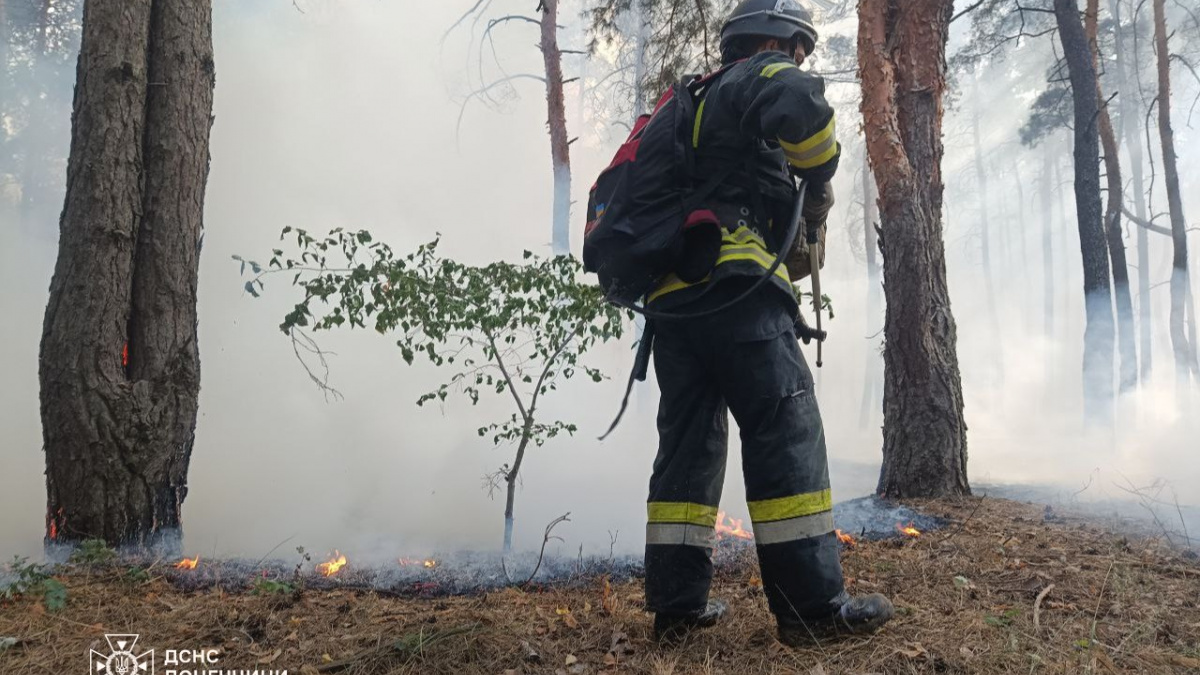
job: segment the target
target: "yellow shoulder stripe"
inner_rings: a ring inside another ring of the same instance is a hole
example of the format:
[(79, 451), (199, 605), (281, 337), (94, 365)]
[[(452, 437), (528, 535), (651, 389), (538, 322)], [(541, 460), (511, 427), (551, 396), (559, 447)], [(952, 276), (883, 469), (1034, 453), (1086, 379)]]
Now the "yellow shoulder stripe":
[(760, 75), (767, 78), (772, 78), (781, 71), (798, 67), (793, 63), (784, 62), (778, 63), (769, 64), (762, 69)]

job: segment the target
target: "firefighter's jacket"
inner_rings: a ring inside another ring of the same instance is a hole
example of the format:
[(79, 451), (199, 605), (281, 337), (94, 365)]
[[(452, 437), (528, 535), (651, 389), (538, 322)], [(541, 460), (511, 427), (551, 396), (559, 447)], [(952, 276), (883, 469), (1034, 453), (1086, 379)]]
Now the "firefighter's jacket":
[[(793, 174), (814, 183), (828, 183), (836, 170), (841, 150), (835, 138), (834, 111), (824, 97), (824, 79), (800, 70), (791, 58), (780, 52), (764, 52), (734, 65), (704, 91), (699, 102), (692, 138), (700, 181), (712, 172), (727, 170), (730, 162), (738, 165), (705, 205), (715, 214), (722, 228), (722, 245), (710, 275), (692, 284), (669, 274), (646, 297), (657, 310), (677, 307), (696, 299), (710, 286), (732, 277), (761, 276), (773, 263), (786, 234), (794, 193)], [(786, 266), (779, 266), (771, 283), (795, 302)]]

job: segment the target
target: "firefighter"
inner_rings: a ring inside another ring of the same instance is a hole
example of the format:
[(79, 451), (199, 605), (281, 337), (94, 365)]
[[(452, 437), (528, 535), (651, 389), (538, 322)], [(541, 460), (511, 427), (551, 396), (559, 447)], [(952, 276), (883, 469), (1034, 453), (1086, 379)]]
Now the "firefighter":
[[(783, 642), (793, 646), (826, 634), (872, 632), (893, 616), (892, 604), (881, 594), (853, 598), (846, 594), (832, 518), (825, 438), (810, 371), (796, 341), (800, 311), (791, 281), (807, 274), (806, 256), (794, 249), (769, 283), (732, 308), (704, 318), (656, 322), (654, 362), (661, 395), (658, 417), (659, 447), (650, 482), (646, 555), (646, 600), (659, 640), (675, 640), (692, 629), (712, 626), (728, 612), (725, 603), (709, 598), (716, 517), (725, 472), (727, 448), (727, 412), (731, 412), (740, 430), (746, 491), (764, 589)], [(833, 200), (827, 187), (839, 160), (833, 110), (825, 100), (823, 79), (797, 68), (818, 42), (810, 14), (794, 0), (744, 0), (734, 10), (721, 33), (722, 60), (732, 66), (701, 95), (692, 139), (701, 175), (735, 161), (742, 164), (705, 205), (721, 221), (722, 241), (708, 276), (694, 283), (670, 275), (646, 296), (649, 308), (685, 313), (715, 307), (741, 294), (771, 267), (786, 230), (795, 191), (794, 174), (811, 186), (804, 212), (808, 226), (822, 229)]]

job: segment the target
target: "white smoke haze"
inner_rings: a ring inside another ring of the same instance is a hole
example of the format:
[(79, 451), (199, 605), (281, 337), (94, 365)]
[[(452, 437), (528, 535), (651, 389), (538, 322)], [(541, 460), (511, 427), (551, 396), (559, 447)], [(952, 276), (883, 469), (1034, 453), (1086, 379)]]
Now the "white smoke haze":
[[(477, 408), (453, 398), (443, 407), (416, 408), (415, 399), (447, 378), (427, 364), (406, 366), (392, 340), (368, 330), (319, 335), (323, 348), (333, 351), (331, 381), (346, 399), (327, 402), (298, 363), (278, 325), (298, 296), (284, 276), (269, 277), (259, 300), (245, 295), (232, 254), (267, 259), (282, 227), (368, 229), (400, 252), (442, 235), (442, 252), (471, 264), (519, 257), (524, 249), (549, 254), (552, 185), (542, 83), (519, 81), (498, 111), (473, 102), (455, 139), (460, 100), (479, 84), (466, 55), (470, 27), (440, 45), (441, 35), (470, 3), (299, 2), (246, 3), (218, 0), (214, 9), (217, 84), (200, 292), (201, 406), (184, 519), (188, 554), (260, 557), (278, 544), (281, 556), (299, 544), (318, 555), (336, 548), (356, 560), (500, 547), (503, 504), (480, 489), (481, 477), (512, 458), (511, 447), (492, 448), (476, 427), (510, 414), (506, 398), (485, 399)], [(1026, 150), (1016, 139), (1031, 97), (1011, 90), (999, 70), (985, 73), (983, 134), (988, 166), (998, 333), (991, 323), (980, 265), (969, 99), (946, 115), (946, 234), (951, 296), (958, 327), (973, 482), (1091, 486), (1082, 497), (1117, 496), (1114, 481), (1168, 479), (1183, 503), (1200, 504), (1199, 418), (1195, 401), (1176, 391), (1166, 327), (1167, 286), (1154, 288), (1155, 376), (1140, 391), (1121, 400), (1115, 430), (1084, 428), (1081, 396), (1082, 288), (1068, 152), (1061, 148), (1065, 224), (1054, 206), (1056, 330), (1043, 334), (1042, 214), (1038, 194), (1043, 149)], [(610, 532), (619, 531), (618, 551), (636, 551), (642, 544), (645, 491), (656, 446), (654, 385), (640, 385), (623, 424), (605, 443), (596, 440), (616, 411), (632, 355), (630, 337), (592, 354), (612, 379), (602, 384), (573, 383), (546, 400), (545, 413), (579, 423), (580, 433), (531, 451), (517, 502), (516, 548), (539, 545), (545, 522), (570, 510), (557, 551), (608, 554)], [(37, 228), (0, 226), (0, 338), (7, 367), (0, 398), (0, 556), (40, 555), (45, 501), (37, 379), (38, 341), (55, 257), (56, 207)], [(878, 410), (861, 426), (862, 384), (883, 318), (866, 316), (867, 272), (848, 242), (862, 239), (857, 175), (860, 150), (844, 157), (824, 284), (837, 310), (818, 380), (837, 500), (871, 493), (878, 474), (882, 418)], [(614, 151), (620, 132), (597, 136), (576, 83), (567, 90), (574, 176), (573, 249), (577, 252), (587, 188)], [(1200, 220), (1200, 143), (1183, 121), (1189, 99), (1181, 92), (1176, 135), (1189, 222)], [(535, 27), (515, 25), (497, 33), (497, 49), (509, 73), (540, 71)], [(1034, 88), (1044, 79), (1046, 48), (1029, 47), (1005, 63)], [(745, 514), (736, 428), (733, 424), (725, 504), (733, 515)], [(578, 8), (572, 3), (562, 11), (565, 48), (584, 46)], [(1169, 241), (1154, 235), (1152, 281), (1164, 281), (1169, 271)], [(856, 133), (853, 108), (843, 113), (842, 134)], [(1014, 194), (1014, 169), (1023, 177), (1024, 204)], [(568, 78), (579, 63), (568, 58)]]

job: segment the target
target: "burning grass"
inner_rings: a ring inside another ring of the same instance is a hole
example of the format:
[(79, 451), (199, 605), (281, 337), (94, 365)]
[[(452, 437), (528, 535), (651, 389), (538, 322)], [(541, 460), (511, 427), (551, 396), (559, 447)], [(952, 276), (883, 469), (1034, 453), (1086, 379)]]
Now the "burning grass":
[[(1033, 673), (1037, 674), (1114, 673), (1179, 674), (1200, 672), (1200, 565), (1155, 539), (1113, 534), (1094, 523), (1046, 513), (1041, 507), (988, 499), (922, 503), (923, 510), (949, 519), (943, 530), (879, 540), (861, 537), (843, 549), (843, 564), (852, 592), (884, 592), (892, 597), (902, 614), (879, 635), (791, 650), (775, 641), (750, 545), (735, 538), (722, 548), (713, 593), (731, 602), (732, 620), (670, 649), (653, 644), (640, 581), (592, 575), (578, 576), (571, 584), (526, 591), (509, 588), (468, 595), (432, 597), (350, 590), (355, 564), (302, 590), (289, 588), (231, 592), (220, 584), (200, 590), (180, 590), (177, 579), (223, 569), (207, 559), (194, 571), (179, 571), (167, 562), (136, 578), (122, 568), (78, 568), (57, 577), (71, 593), (65, 610), (47, 613), (37, 601), (23, 598), (0, 606), (0, 634), (21, 641), (0, 655), (7, 673), (80, 673), (89, 649), (104, 647), (104, 633), (141, 633), (145, 647), (220, 648), (225, 668), (286, 668), (293, 673), (490, 673), (619, 673), (661, 675), (763, 673), (794, 674)], [(438, 580), (451, 564), (426, 568), (421, 560), (411, 571)]]

